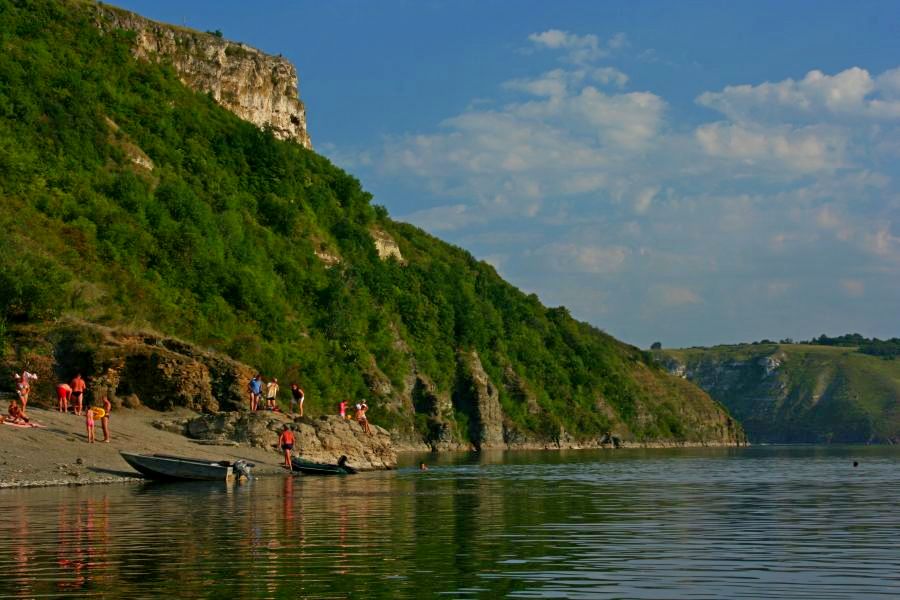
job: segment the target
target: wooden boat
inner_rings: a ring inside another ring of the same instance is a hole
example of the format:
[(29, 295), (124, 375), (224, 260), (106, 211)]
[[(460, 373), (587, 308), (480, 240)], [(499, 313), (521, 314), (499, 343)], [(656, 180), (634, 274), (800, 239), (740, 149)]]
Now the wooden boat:
[(354, 474), (358, 471), (346, 464), (346, 457), (341, 457), (342, 459), (337, 464), (317, 463), (296, 457), (291, 459), (293, 469), (308, 475), (337, 475)]
[(236, 467), (244, 474), (249, 473), (249, 465), (243, 461), (230, 462), (225, 460), (219, 461), (163, 455), (147, 455), (124, 452), (119, 452), (123, 459), (136, 470), (149, 478), (175, 480), (225, 480), (235, 475)]

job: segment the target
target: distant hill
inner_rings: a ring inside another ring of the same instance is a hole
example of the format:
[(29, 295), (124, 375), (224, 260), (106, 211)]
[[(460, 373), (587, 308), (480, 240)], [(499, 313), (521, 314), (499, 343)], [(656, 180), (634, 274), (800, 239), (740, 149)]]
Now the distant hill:
[[(722, 407), (694, 385), (669, 375), (643, 352), (573, 319), (565, 308), (547, 308), (501, 279), (492, 267), (414, 227), (391, 220), (354, 178), (311, 150), (302, 103), (296, 97), (296, 72), (284, 62), (218, 36), (155, 23), (124, 11), (82, 1), (0, 0), (0, 337), (7, 369), (41, 366), (43, 386), (81, 371), (138, 403), (166, 405), (158, 396), (171, 388), (186, 398), (196, 386), (171, 384), (152, 391), (152, 374), (122, 383), (126, 373), (156, 369), (169, 380), (183, 372), (215, 379), (218, 372), (197, 361), (225, 364), (219, 353), (283, 381), (302, 383), (311, 415), (331, 411), (340, 399), (369, 399), (372, 419), (404, 438), (446, 447), (498, 447), (595, 442), (608, 432), (630, 442), (738, 443), (743, 432)], [(188, 405), (219, 406), (206, 396), (218, 385), (214, 380)], [(231, 365), (227, 373), (245, 373), (249, 367)], [(114, 357), (125, 346), (133, 354)]]
[(675, 374), (697, 384), (726, 406), (743, 425), (751, 442), (860, 443), (900, 443), (900, 362), (889, 352), (892, 342), (862, 340), (862, 347), (844, 345), (847, 336), (815, 344), (764, 343), (654, 351), (657, 360)]

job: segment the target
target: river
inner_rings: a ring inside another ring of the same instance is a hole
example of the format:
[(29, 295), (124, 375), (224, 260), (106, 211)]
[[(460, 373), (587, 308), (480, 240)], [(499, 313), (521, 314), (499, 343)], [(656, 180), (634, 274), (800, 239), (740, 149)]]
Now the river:
[(426, 455), (429, 471), (418, 471), (418, 456), (405, 456), (405, 468), (345, 477), (260, 478), (245, 484), (132, 484), (0, 491), (0, 596), (204, 597), (253, 598), (461, 598), (486, 597), (553, 598), (900, 598), (900, 510), (900, 449), (881, 447), (754, 447), (741, 449), (631, 450)]

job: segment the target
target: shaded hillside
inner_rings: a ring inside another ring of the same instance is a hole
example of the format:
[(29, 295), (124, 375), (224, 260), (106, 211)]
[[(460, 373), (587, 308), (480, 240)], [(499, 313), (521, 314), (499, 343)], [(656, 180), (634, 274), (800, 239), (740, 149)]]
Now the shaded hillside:
[[(300, 144), (280, 140), (220, 107), (211, 95), (187, 89), (167, 60), (140, 60), (133, 55), (136, 33), (117, 29), (91, 3), (0, 0), (0, 229), (0, 301), (8, 366), (45, 363), (50, 375), (67, 378), (75, 368), (102, 379), (97, 366), (61, 361), (56, 321), (60, 316), (111, 328), (113, 337), (144, 330), (222, 353), (286, 382), (298, 380), (305, 388), (311, 413), (328, 412), (343, 398), (370, 398), (373, 420), (411, 438), (426, 438), (440, 448), (469, 443), (484, 447), (545, 440), (592, 440), (609, 431), (627, 440), (733, 443), (744, 435), (721, 407), (697, 389), (669, 376), (644, 353), (572, 318), (564, 308), (547, 308), (502, 280), (488, 264), (411, 226), (393, 222), (352, 177)], [(179, 29), (195, 49), (222, 42), (213, 36)]]
[(839, 443), (843, 442), (894, 443), (900, 441), (900, 361), (883, 358), (860, 352), (855, 348), (823, 345), (763, 343), (658, 351), (655, 356), (671, 371), (697, 384), (726, 406), (743, 425), (752, 442), (792, 442)]

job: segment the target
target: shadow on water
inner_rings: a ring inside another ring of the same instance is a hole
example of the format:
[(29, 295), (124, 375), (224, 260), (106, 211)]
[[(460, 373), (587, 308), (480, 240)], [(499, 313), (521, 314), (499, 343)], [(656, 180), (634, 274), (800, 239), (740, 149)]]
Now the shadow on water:
[(894, 501), (900, 488), (896, 478), (900, 455), (897, 449), (760, 447), (735, 451), (723, 449), (595, 452), (531, 452), (425, 455), (430, 470), (418, 472), (419, 456), (408, 456), (398, 471), (360, 474), (350, 477), (293, 477), (257, 479), (241, 484), (218, 482), (172, 483), (147, 481), (136, 485), (4, 490), (0, 499), (0, 595), (25, 597), (82, 594), (103, 596), (389, 598), (501, 596), (698, 598), (703, 597), (888, 597), (900, 595), (900, 558), (888, 542), (900, 527)]

